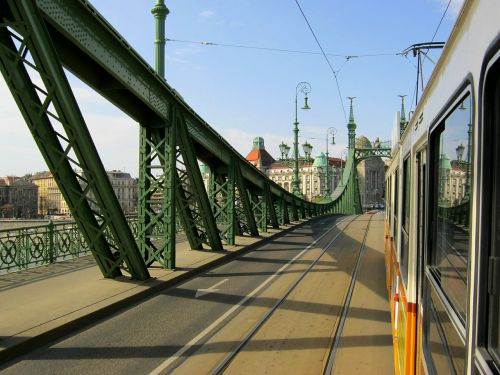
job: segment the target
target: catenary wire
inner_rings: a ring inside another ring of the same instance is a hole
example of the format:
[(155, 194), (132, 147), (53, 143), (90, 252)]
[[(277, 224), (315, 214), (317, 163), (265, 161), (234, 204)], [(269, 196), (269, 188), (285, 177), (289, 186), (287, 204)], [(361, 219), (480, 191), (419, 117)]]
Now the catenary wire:
[(337, 74), (333, 68), (329, 60), (320, 43), (309, 22), (298, 1), (299, 0), (294, 0), (297, 5), (312, 34), (326, 61), (332, 72), (335, 79), (336, 84), (340, 100), (343, 113), (346, 124), (347, 122), (347, 118), (345, 109), (339, 84)]
[[(323, 54), (320, 52), (309, 51), (281, 48), (275, 48), (260, 46), (237, 44), (222, 43), (207, 41), (199, 41), (179, 39), (167, 38), (164, 40), (167, 42), (173, 42), (191, 44), (195, 44), (207, 46), (213, 46), (233, 48), (258, 50), (274, 52), (293, 53), (302, 54), (319, 55)], [(337, 57), (344, 57), (348, 61), (354, 58), (374, 57), (395, 56), (401, 55), (401, 52), (382, 52), (380, 53), (352, 54), (346, 54), (326, 53), (327, 55)]]

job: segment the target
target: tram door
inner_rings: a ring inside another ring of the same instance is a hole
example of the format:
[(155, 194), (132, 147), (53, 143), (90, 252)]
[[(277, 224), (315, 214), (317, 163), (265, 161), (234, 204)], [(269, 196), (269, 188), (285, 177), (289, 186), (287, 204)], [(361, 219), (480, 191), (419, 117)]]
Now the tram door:
[(423, 374), (424, 372), (422, 365), (421, 351), (422, 343), (422, 312), (421, 308), (422, 294), (422, 284), (424, 272), (424, 252), (426, 233), (425, 217), (426, 207), (426, 164), (427, 152), (425, 148), (416, 153), (417, 193), (417, 252), (416, 283), (417, 291), (416, 296), (417, 316), (416, 339), (416, 355), (415, 368), (414, 370), (416, 374)]

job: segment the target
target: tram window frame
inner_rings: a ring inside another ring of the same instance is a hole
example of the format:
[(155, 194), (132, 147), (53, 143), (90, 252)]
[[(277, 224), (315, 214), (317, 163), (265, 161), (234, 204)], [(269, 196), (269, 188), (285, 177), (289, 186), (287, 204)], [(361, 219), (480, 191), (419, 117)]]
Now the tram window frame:
[(417, 203), (416, 207), (417, 217), (417, 268), (417, 300), (422, 301), (422, 285), (424, 277), (424, 257), (426, 245), (427, 225), (426, 219), (427, 205), (427, 146), (417, 151), (416, 158), (417, 197)]
[(401, 218), (401, 236), (399, 264), (400, 264), (400, 272), (405, 286), (407, 287), (408, 275), (409, 247), (410, 240), (409, 236), (410, 230), (411, 212), (411, 158), (409, 154), (403, 161), (402, 178), (402, 198), (401, 207), (402, 211)]
[(399, 199), (399, 168), (396, 168), (394, 174), (394, 190), (393, 194), (394, 198), (393, 222), (393, 240), (396, 245), (397, 245), (398, 237), (398, 217), (399, 203), (398, 205)]
[[(452, 290), (445, 284), (455, 276), (444, 273), (440, 270), (449, 271), (437, 262), (455, 255), (443, 250), (443, 246), (448, 246), (447, 221), (455, 218), (451, 213), (441, 212), (441, 219), (438, 218), (439, 206), (438, 195), (441, 191), (443, 201), (450, 198), (445, 198), (447, 185), (441, 171), (440, 162), (445, 162), (445, 140), (450, 141), (450, 134), (454, 134), (455, 127), (454, 122), (464, 125), (456, 111), (460, 109), (462, 103), (469, 102), (461, 109), (468, 109), (469, 123), (467, 156), (469, 181), (474, 181), (473, 159), (474, 149), (473, 131), (474, 107), (475, 102), (472, 89), (472, 78), (468, 77), (437, 118), (429, 132), (428, 165), (428, 207), (426, 214), (429, 231), (424, 249), (424, 276), (423, 284), (424, 322), (423, 329), (424, 333), (423, 346), (424, 354), (432, 368), (436, 371), (434, 360), (440, 358), (433, 356), (439, 344), (443, 346), (444, 353), (448, 353), (448, 363), (452, 372), (458, 363), (462, 363), (466, 359), (457, 354), (466, 346), (466, 322), (469, 315), (468, 298), (470, 292), (471, 266), (470, 258), (473, 239), (470, 234), (472, 189), (469, 191), (468, 216), (468, 235), (462, 250), (466, 251), (466, 265), (460, 269), (465, 269), (465, 289), (463, 296), (453, 291), (456, 300), (453, 300)], [(437, 332), (436, 328), (440, 332), (441, 342), (430, 341), (432, 332)], [(439, 304), (440, 312), (436, 316), (440, 319), (432, 321), (432, 312)], [(438, 249), (438, 235), (442, 235), (441, 244), (441, 254)], [(465, 298), (465, 303), (458, 301), (456, 296)], [(454, 269), (459, 277), (458, 269)], [(443, 327), (449, 327), (446, 331)], [(454, 208), (452, 204), (448, 207)]]
[[(497, 174), (500, 170), (500, 151), (498, 146), (500, 142), (500, 109), (498, 103), (500, 103), (500, 39), (493, 48), (496, 53), (496, 59), (485, 59), (480, 87), (484, 87), (483, 92), (481, 113), (483, 112), (480, 138), (481, 142), (483, 171), (480, 194), (481, 198), (481, 242), (479, 246), (479, 282), (478, 331), (476, 359), (476, 365), (484, 362), (477, 359), (478, 354), (494, 372), (500, 373), (499, 322), (500, 306), (500, 289), (494, 280), (499, 278), (500, 270), (500, 224), (496, 221), (500, 219), (500, 178)], [(496, 342), (497, 347), (492, 347), (493, 338)], [(486, 66), (490, 67), (486, 72)]]

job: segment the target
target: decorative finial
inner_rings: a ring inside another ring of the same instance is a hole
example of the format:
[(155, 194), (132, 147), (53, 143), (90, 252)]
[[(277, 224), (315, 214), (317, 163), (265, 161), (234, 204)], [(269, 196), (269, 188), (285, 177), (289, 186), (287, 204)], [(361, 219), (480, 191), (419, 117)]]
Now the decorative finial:
[(161, 17), (166, 17), (169, 13), (169, 11), (167, 7), (165, 6), (164, 1), (165, 0), (157, 0), (157, 2), (153, 8), (152, 7), (151, 12), (154, 16)]
[(408, 95), (398, 95), (401, 99), (401, 122), (406, 122), (406, 118), (404, 104), (404, 98)]
[(404, 98), (408, 95), (398, 95), (401, 99), (401, 104), (400, 123), (400, 134), (402, 134), (403, 133), (405, 129), (407, 124), (405, 112), (404, 103)]
[(350, 101), (350, 110), (349, 123), (355, 123), (354, 119), (353, 108), (353, 100), (357, 97), (347, 97)]
[(347, 124), (348, 130), (348, 148), (353, 149), (355, 148), (355, 134), (356, 124), (354, 119), (353, 108), (353, 101), (356, 97), (347, 97), (350, 101), (350, 113), (348, 125)]

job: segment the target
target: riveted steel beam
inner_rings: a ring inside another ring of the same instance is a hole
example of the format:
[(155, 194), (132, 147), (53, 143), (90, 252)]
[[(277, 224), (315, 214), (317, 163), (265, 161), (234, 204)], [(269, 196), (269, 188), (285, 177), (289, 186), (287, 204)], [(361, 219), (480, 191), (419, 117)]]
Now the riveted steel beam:
[[(121, 274), (120, 269), (128, 271), (133, 278), (143, 280), (150, 277), (103, 166), (65, 75), (60, 61), (40, 13), (32, 1), (8, 1), (12, 18), (0, 26), (1, 38), (1, 48), (2, 72), (17, 103), (57, 184), (86, 239), (99, 266), (105, 277), (115, 277)], [(28, 73), (27, 68), (33, 75), (37, 73), (41, 83), (34, 83)], [(77, 173), (74, 169), (79, 169), (82, 173)], [(97, 209), (92, 209), (91, 204)]]

